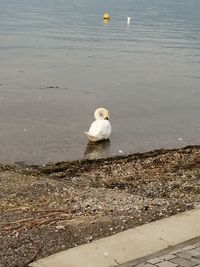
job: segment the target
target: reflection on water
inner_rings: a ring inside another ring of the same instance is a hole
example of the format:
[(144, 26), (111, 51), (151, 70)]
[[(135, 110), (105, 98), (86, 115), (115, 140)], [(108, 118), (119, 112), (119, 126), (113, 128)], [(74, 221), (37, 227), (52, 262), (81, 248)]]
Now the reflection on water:
[(108, 26), (109, 22), (109, 20), (107, 19), (103, 19), (103, 22), (105, 26)]
[(94, 142), (89, 141), (86, 147), (84, 154), (84, 159), (95, 159), (99, 158), (108, 157), (110, 154), (110, 140), (102, 140), (104, 141)]

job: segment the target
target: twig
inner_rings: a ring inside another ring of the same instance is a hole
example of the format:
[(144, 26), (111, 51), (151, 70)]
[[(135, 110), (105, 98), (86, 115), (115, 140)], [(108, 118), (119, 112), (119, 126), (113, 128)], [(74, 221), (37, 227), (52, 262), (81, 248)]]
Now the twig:
[(55, 215), (59, 215), (58, 214), (62, 216), (66, 216), (69, 214), (58, 212), (54, 212), (51, 214), (47, 214), (43, 215), (38, 218), (34, 218), (37, 219), (35, 220), (40, 219), (53, 216)]
[(31, 210), (34, 212), (54, 212), (61, 213), (65, 213), (68, 212), (64, 209), (43, 209), (45, 210), (41, 209), (42, 210), (38, 209), (36, 210)]
[[(15, 221), (13, 221), (6, 223), (0, 223), (0, 226), (4, 226), (2, 227), (9, 226), (14, 224), (18, 224), (22, 223), (31, 222), (31, 225), (39, 225), (44, 223), (45, 222), (52, 221), (52, 219), (48, 219), (41, 222), (40, 220), (47, 217), (49, 218), (50, 217), (58, 215), (58, 213), (56, 212), (55, 212), (51, 214), (46, 214), (42, 216), (41, 216), (38, 218), (32, 218), (34, 217), (19, 220)], [(68, 221), (71, 217), (71, 215), (63, 213), (59, 213), (60, 216), (59, 218), (55, 218), (55, 220), (59, 220), (68, 219)], [(68, 218), (62, 218), (65, 217), (68, 216)]]
[(68, 218), (64, 217), (66, 218), (58, 217), (50, 219), (47, 219), (42, 221), (37, 224), (37, 226), (39, 226), (46, 223), (47, 221), (48, 224), (52, 222), (55, 222), (60, 220), (61, 221), (66, 220), (70, 220), (72, 216), (68, 216)]
[(12, 208), (4, 210), (4, 212), (8, 212), (19, 211), (26, 211), (30, 209), (30, 207), (15, 207), (17, 208)]
[(67, 212), (66, 209), (32, 209), (32, 211), (30, 207), (15, 207), (17, 208), (12, 208), (4, 210), (4, 212), (8, 212), (19, 211), (26, 211), (28, 210), (32, 212), (37, 212), (35, 213), (40, 212), (56, 212), (60, 213), (61, 212), (65, 213)]
[(21, 223), (29, 221), (36, 219), (32, 217), (33, 218), (28, 218), (15, 221), (13, 221), (6, 223), (0, 223), (1, 226), (7, 226), (8, 225)]
[[(8, 225), (21, 223), (25, 222), (32, 221), (39, 219), (41, 219), (45, 217), (50, 217), (56, 215), (58, 215), (58, 212), (55, 212), (51, 214), (46, 214), (42, 216), (41, 216), (38, 218), (32, 218), (34, 217), (19, 220), (15, 221), (13, 221), (5, 223), (0, 223), (0, 225), (4, 226)], [(62, 213), (59, 215), (66, 216), (67, 216), (67, 214), (59, 212), (60, 213)]]

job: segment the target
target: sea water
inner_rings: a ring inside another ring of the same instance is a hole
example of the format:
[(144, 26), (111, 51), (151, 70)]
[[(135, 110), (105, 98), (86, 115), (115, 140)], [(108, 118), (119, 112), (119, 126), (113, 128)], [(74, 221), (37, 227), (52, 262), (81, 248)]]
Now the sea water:
[[(103, 0), (99, 1), (95, 0), (0, 0), (0, 158), (1, 162), (10, 162), (43, 163), (54, 161), (100, 157), (146, 151), (152, 149), (177, 147), (200, 143), (200, 0)], [(95, 146), (87, 143), (85, 133), (93, 120), (93, 112), (98, 107), (107, 107), (110, 111), (110, 119), (112, 126), (112, 135), (109, 142)], [(110, 13), (110, 20), (104, 22), (102, 18), (105, 12)], [(127, 25), (127, 17), (131, 17), (130, 24)]]

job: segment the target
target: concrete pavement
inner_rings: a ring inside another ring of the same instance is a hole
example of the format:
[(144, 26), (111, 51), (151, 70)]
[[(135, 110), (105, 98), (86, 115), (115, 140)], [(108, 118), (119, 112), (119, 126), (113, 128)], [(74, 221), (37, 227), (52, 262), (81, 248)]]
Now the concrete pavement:
[[(95, 241), (91, 243), (87, 244), (58, 253), (30, 264), (33, 267), (108, 267), (120, 266), (122, 264), (133, 264), (128, 266), (138, 266), (131, 263), (130, 261), (152, 254), (167, 248), (195, 238), (200, 237), (200, 209), (196, 209), (144, 225), (131, 229), (125, 231), (112, 236)], [(153, 264), (148, 262), (142, 262), (145, 264)], [(142, 265), (148, 267), (150, 265)], [(156, 267), (160, 265), (152, 265)]]
[(145, 257), (132, 261), (126, 263), (121, 265), (118, 265), (118, 267), (179, 267), (194, 267), (192, 266), (199, 267), (200, 265), (200, 237), (185, 242), (178, 245), (158, 252), (152, 255), (149, 255)]

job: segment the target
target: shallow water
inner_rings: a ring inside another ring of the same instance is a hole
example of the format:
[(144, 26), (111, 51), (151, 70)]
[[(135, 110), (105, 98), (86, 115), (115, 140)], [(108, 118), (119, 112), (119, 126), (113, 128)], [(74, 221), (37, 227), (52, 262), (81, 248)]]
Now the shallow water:
[[(104, 1), (78, 0), (73, 2), (69, 0), (20, 0), (1, 0), (0, 6), (0, 160), (6, 162), (24, 161), (28, 163), (41, 163), (64, 160), (97, 157), (138, 152), (164, 147), (178, 147), (190, 144), (199, 144), (200, 138), (200, 0), (194, 0), (151, 0), (110, 0)], [(84, 131), (88, 129), (92, 121), (95, 108), (102, 106), (109, 108), (111, 115), (111, 122), (113, 130), (110, 142), (96, 146), (87, 145), (87, 140)], [(105, 11), (109, 11), (111, 18), (109, 23), (103, 23), (102, 16)], [(128, 15), (132, 17), (130, 26), (126, 23)]]

